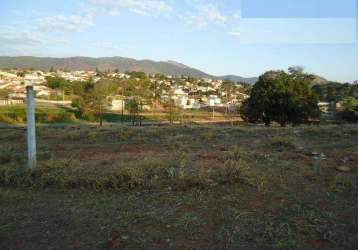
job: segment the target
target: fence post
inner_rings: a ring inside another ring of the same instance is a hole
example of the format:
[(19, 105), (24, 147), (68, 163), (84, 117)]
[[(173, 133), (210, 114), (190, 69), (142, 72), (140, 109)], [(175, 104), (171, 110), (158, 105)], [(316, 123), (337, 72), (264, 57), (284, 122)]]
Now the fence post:
[(36, 163), (37, 159), (36, 154), (36, 138), (35, 109), (35, 105), (33, 91), (33, 86), (28, 86), (26, 87), (27, 95), (27, 136), (28, 158), (28, 168), (32, 169), (36, 167)]

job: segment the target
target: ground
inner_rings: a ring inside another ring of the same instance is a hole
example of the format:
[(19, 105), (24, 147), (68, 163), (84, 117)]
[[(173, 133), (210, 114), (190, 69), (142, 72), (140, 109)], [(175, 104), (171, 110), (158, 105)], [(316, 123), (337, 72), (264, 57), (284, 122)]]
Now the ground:
[(307, 126), (292, 128), (268, 128), (252, 126), (180, 126), (142, 127), (114, 126), (101, 128), (75, 125), (64, 127), (43, 127), (38, 129), (38, 169), (26, 170), (25, 131), (20, 129), (0, 129), (0, 249), (179, 249), (196, 248), (241, 249), (358, 249), (358, 125), (322, 126)]
[[(98, 119), (93, 118), (88, 120), (79, 119), (75, 109), (71, 108), (71, 106), (65, 106), (49, 103), (38, 103), (36, 106), (36, 122), (40, 124), (92, 124), (99, 123)], [(174, 123), (204, 123), (221, 122), (232, 123), (242, 121), (238, 113), (227, 113), (224, 108), (216, 108), (213, 113), (212, 109), (194, 110), (178, 110), (172, 114), (172, 119)], [(24, 125), (26, 121), (26, 107), (23, 103), (18, 105), (4, 106), (0, 106), (0, 128), (9, 125), (7, 124), (18, 125)], [(143, 124), (156, 124), (169, 123), (170, 117), (169, 113), (158, 110), (157, 112), (148, 111), (141, 113), (139, 117), (134, 118), (138, 123), (140, 119)], [(102, 117), (105, 124), (131, 124), (133, 119), (131, 115), (126, 112), (122, 115), (122, 111), (105, 111)]]

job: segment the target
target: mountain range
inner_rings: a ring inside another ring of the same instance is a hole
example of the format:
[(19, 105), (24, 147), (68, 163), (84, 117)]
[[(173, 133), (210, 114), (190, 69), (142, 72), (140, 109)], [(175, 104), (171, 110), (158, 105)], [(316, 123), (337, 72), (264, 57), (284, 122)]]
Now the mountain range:
[(118, 69), (120, 72), (135, 71), (142, 71), (148, 73), (159, 73), (167, 75), (185, 75), (197, 78), (226, 79), (236, 82), (254, 83), (257, 81), (257, 77), (247, 78), (235, 75), (217, 76), (211, 75), (202, 71), (174, 61), (137, 60), (123, 57), (105, 57), (101, 58), (81, 57), (60, 58), (42, 57), (33, 57), (29, 56), (15, 57), (0, 56), (0, 68), (32, 68), (36, 70), (49, 70), (50, 68), (75, 71), (76, 70), (93, 70), (98, 69), (102, 71)]

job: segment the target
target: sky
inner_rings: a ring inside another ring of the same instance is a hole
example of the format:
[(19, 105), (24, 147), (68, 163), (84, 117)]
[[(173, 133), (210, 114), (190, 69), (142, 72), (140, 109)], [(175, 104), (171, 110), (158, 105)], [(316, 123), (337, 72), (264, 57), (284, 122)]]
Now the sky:
[(358, 79), (358, 0), (63, 0), (59, 1), (39, 0), (0, 0), (0, 55), (15, 56), (25, 55), (34, 56), (63, 57), (79, 56), (102, 57), (119, 56), (140, 59), (150, 59), (159, 61), (174, 60), (214, 75), (234, 74), (247, 77), (257, 76), (268, 70), (286, 69), (295, 65), (303, 66), (307, 72), (318, 74), (335, 81), (352, 82)]

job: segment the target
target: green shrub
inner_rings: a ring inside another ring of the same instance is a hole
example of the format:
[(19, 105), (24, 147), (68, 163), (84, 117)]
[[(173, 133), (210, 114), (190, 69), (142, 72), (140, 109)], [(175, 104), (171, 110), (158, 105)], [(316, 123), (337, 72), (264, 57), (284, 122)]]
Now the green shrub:
[(270, 139), (269, 140), (269, 146), (273, 147), (278, 150), (280, 151), (289, 150), (295, 150), (298, 146), (297, 138), (296, 140), (294, 137), (284, 136), (275, 136)]
[(16, 124), (17, 122), (16, 120), (12, 119), (9, 115), (5, 114), (0, 114), (0, 122), (8, 124)]
[(250, 159), (251, 155), (250, 153), (243, 149), (239, 146), (235, 146), (227, 152), (226, 156), (226, 160), (230, 160), (237, 161), (243, 160), (245, 161)]
[(1, 153), (0, 156), (0, 164), (6, 164), (10, 162), (11, 162), (12, 158), (12, 154), (11, 154), (7, 152), (3, 153)]
[(358, 123), (358, 106), (357, 106), (353, 108), (348, 108), (338, 113), (338, 116), (345, 121), (349, 122), (350, 123)]

